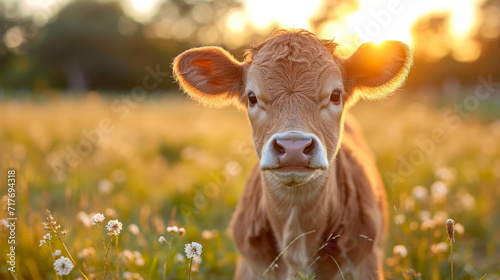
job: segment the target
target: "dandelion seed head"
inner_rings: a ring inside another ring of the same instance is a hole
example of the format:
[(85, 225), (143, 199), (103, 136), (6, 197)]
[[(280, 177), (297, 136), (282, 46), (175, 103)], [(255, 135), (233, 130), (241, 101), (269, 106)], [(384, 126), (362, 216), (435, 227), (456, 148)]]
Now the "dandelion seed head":
[(185, 249), (186, 257), (191, 259), (197, 256), (200, 256), (202, 252), (202, 245), (196, 242), (192, 242), (185, 245)]
[(99, 213), (98, 213), (91, 218), (92, 225), (95, 225), (103, 222), (105, 218), (103, 214)]
[(59, 257), (54, 263), (54, 268), (57, 274), (62, 276), (67, 275), (69, 275), (72, 270), (74, 267), (74, 266), (70, 259), (69, 259), (65, 257)]
[(119, 235), (121, 230), (122, 230), (122, 223), (117, 220), (110, 220), (107, 225), (106, 228), (108, 231), (108, 235), (111, 236), (117, 236)]

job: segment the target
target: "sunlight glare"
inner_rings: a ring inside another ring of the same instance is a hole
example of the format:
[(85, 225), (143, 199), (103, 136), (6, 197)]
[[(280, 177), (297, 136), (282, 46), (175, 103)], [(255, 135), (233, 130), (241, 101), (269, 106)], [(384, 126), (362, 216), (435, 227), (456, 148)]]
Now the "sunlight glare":
[(274, 1), (264, 0), (246, 0), (245, 5), (246, 11), (253, 25), (261, 30), (274, 24), (278, 24), (284, 27), (292, 27), (310, 29), (309, 19), (317, 10), (320, 5), (320, 0), (278, 0)]
[(144, 23), (150, 21), (154, 15), (158, 12), (159, 8), (160, 2), (159, 0), (129, 0), (124, 3), (124, 10), (136, 20)]

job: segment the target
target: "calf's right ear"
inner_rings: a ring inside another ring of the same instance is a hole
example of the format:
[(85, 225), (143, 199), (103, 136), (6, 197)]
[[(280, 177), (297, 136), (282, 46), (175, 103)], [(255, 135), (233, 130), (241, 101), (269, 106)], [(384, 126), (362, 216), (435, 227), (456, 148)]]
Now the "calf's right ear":
[(173, 64), (173, 73), (176, 80), (184, 91), (192, 98), (205, 105), (216, 107), (222, 107), (237, 102), (244, 90), (242, 77), (243, 73), (243, 64), (234, 59), (228, 52), (221, 48), (217, 47), (203, 47), (187, 50), (175, 58)]

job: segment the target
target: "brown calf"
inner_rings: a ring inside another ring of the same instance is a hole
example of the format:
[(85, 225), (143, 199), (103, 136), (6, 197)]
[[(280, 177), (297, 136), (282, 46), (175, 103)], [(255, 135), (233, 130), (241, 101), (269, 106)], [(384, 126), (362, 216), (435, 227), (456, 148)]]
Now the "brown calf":
[[(335, 50), (337, 45), (331, 41), (320, 40), (306, 30), (284, 30), (277, 32), (266, 41), (246, 51), (244, 62), (239, 62), (223, 49), (216, 47), (206, 47), (190, 49), (177, 57), (173, 62), (174, 74), (184, 91), (192, 98), (210, 106), (236, 105), (247, 110), (252, 127), (253, 143), (260, 162), (252, 172), (233, 218), (232, 226), (234, 239), (242, 257), (238, 264), (235, 279), (295, 279), (299, 272), (305, 274), (315, 273), (318, 280), (340, 277), (336, 261), (345, 275), (349, 270), (356, 279), (384, 279), (380, 246), (383, 242), (387, 220), (385, 191), (373, 159), (354, 120), (346, 112), (359, 98), (374, 99), (385, 97), (404, 83), (412, 63), (412, 55), (407, 45), (396, 41), (387, 41), (379, 45), (364, 43), (348, 58), (340, 57)], [(267, 269), (282, 251), (276, 267)], [(313, 231), (297, 239), (300, 234)]]

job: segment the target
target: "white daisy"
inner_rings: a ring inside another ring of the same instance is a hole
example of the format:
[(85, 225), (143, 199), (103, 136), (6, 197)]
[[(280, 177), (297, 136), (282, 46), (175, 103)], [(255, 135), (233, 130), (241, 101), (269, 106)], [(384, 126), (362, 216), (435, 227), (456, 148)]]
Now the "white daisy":
[(70, 259), (69, 259), (65, 257), (61, 257), (55, 261), (54, 264), (54, 268), (57, 274), (62, 276), (63, 275), (69, 275), (74, 266)]
[(92, 225), (95, 225), (104, 221), (105, 218), (103, 214), (99, 213), (98, 213), (91, 218)]
[(107, 234), (110, 236), (114, 235), (117, 236), (119, 235), (122, 228), (122, 223), (117, 220), (113, 220), (109, 221), (106, 227), (109, 233)]
[(202, 252), (202, 245), (196, 242), (192, 242), (185, 245), (185, 251), (187, 258), (192, 258), (200, 256)]

